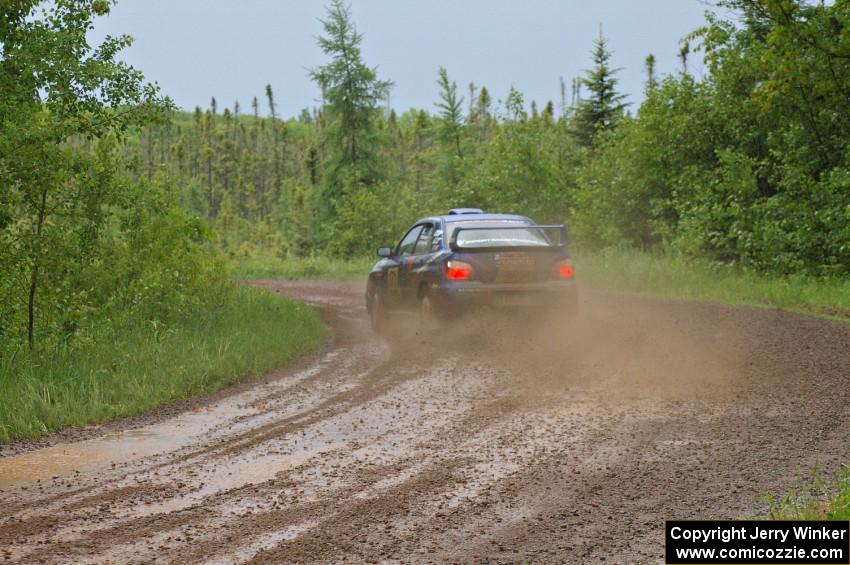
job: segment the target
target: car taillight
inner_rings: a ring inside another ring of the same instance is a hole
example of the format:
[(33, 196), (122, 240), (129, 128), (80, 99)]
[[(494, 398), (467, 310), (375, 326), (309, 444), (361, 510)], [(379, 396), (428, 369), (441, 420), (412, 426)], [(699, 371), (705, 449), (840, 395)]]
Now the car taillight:
[(471, 280), (474, 276), (474, 271), (472, 265), (463, 261), (453, 260), (448, 260), (445, 265), (445, 276), (447, 280), (456, 281), (464, 281)]
[(563, 260), (556, 263), (554, 267), (556, 277), (563, 279), (569, 279), (573, 278), (575, 274), (575, 270), (573, 265), (570, 260)]

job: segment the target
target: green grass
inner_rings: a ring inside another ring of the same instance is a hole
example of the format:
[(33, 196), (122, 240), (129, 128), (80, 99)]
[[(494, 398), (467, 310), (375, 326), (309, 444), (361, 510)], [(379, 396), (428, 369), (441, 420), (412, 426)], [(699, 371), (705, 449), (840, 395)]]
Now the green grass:
[(247, 258), (235, 258), (230, 261), (229, 272), (232, 277), (238, 279), (279, 279), (292, 280), (315, 279), (339, 281), (352, 281), (365, 280), (372, 266), (378, 259), (369, 257), (345, 260), (320, 256), (315, 256), (303, 258), (280, 258), (272, 256), (259, 256)]
[(132, 325), (105, 339), (93, 339), (91, 344), (71, 351), (62, 350), (30, 355), (24, 350), (0, 353), (0, 443), (15, 438), (34, 437), (65, 427), (91, 424), (152, 409), (167, 402), (217, 390), (235, 381), (260, 375), (319, 345), (325, 332), (317, 313), (305, 304), (275, 296), (266, 291), (237, 287), (231, 299), (209, 311), (201, 311), (167, 329), (152, 323)]
[(850, 467), (845, 466), (835, 474), (834, 481), (826, 485), (816, 473), (807, 486), (797, 486), (791, 489), (781, 498), (777, 499), (768, 497), (770, 508), (766, 518), (771, 519), (828, 520), (850, 520)]
[(822, 279), (804, 276), (784, 277), (742, 272), (732, 268), (707, 262), (665, 254), (655, 254), (629, 250), (613, 249), (595, 253), (576, 253), (575, 257), (577, 277), (583, 287), (607, 291), (657, 295), (672, 298), (779, 308), (829, 318), (835, 318), (850, 321), (850, 279)]
[[(578, 280), (584, 288), (613, 292), (645, 294), (682, 299), (779, 308), (823, 317), (850, 320), (850, 279), (822, 279), (810, 277), (783, 277), (743, 272), (730, 267), (669, 254), (640, 252), (634, 250), (611, 249), (594, 253), (584, 252), (574, 253)], [(230, 276), (239, 279), (315, 279), (345, 281), (363, 281), (375, 260), (368, 257), (351, 260), (343, 260), (320, 256), (305, 258), (259, 257), (233, 259), (230, 264)]]

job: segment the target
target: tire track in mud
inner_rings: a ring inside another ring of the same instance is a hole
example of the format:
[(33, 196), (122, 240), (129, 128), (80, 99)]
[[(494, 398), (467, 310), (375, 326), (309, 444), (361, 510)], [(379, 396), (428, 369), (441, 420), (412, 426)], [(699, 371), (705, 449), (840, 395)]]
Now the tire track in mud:
[[(429, 336), (398, 330), (387, 343), (369, 335), (360, 287), (351, 284), (261, 282), (254, 284), (310, 301), (334, 330), (334, 344), (327, 353), (299, 371), (227, 398), (198, 414), (174, 419), (177, 432), (186, 424), (191, 437), (161, 449), (35, 483), (0, 488), (0, 562), (338, 562), (550, 561), (582, 562), (658, 560), (663, 518), (733, 517), (763, 510), (762, 493), (778, 493), (817, 464), (827, 472), (850, 459), (850, 327), (777, 312), (589, 294), (578, 319), (570, 320), (474, 319)], [(134, 434), (119, 435), (132, 450)], [(62, 447), (73, 453), (78, 443)]]
[[(91, 537), (52, 547), (49, 552), (60, 552), (65, 554), (76, 549), (85, 549), (89, 551), (100, 545), (130, 544), (140, 539), (148, 538), (174, 527), (174, 516), (168, 514), (142, 518), (99, 532), (96, 538)], [(273, 482), (263, 485), (248, 485), (240, 489), (223, 493), (211, 502), (187, 509), (177, 516), (181, 526), (188, 527), (196, 523), (208, 521), (214, 505), (225, 506), (230, 502), (251, 497), (265, 496), (265, 492), (276, 493), (286, 489), (279, 483)], [(244, 542), (243, 532), (247, 533), (255, 529), (254, 522), (241, 516), (237, 523), (233, 524), (232, 530), (241, 533), (234, 538)], [(338, 501), (345, 496), (339, 491), (333, 494), (334, 501)], [(325, 504), (320, 504), (321, 515), (326, 515), (328, 511)], [(296, 504), (294, 511), (297, 516), (303, 515), (303, 511)], [(365, 488), (362, 484), (353, 492), (360, 493)], [(41, 558), (40, 552), (28, 556), (32, 558)], [(277, 512), (278, 517), (290, 513), (286, 512)], [(266, 523), (261, 517), (260, 523)]]
[[(111, 544), (115, 544), (119, 541), (133, 541), (126, 538), (126, 532), (133, 532), (133, 536), (148, 536), (154, 533), (152, 529), (152, 522), (157, 521), (144, 518), (134, 523), (125, 523), (115, 528), (106, 530), (101, 537)], [(67, 552), (71, 547), (84, 548), (91, 551), (93, 547), (91, 539), (84, 539), (68, 543), (61, 546), (51, 548), (51, 552), (44, 552), (48, 555), (62, 551)], [(364, 398), (385, 392), (386, 388), (375, 391), (376, 387), (370, 383), (365, 389), (365, 394), (357, 395)], [(328, 416), (343, 410), (339, 409), (331, 412), (325, 411), (317, 412), (322, 416)], [(193, 518), (187, 515), (180, 516), (181, 522), (192, 522)], [(393, 386), (401, 385), (405, 379), (395, 379)], [(353, 408), (355, 403), (349, 403), (343, 406), (349, 409)], [(158, 463), (150, 468), (160, 468), (164, 463)], [(320, 421), (323, 417), (314, 417), (310, 421)], [(42, 557), (38, 553), (29, 556), (33, 558)], [(168, 527), (168, 520), (164, 520), (165, 527)], [(240, 497), (239, 492), (234, 497)], [(96, 496), (92, 502), (97, 502)], [(86, 506), (83, 502), (79, 506)]]

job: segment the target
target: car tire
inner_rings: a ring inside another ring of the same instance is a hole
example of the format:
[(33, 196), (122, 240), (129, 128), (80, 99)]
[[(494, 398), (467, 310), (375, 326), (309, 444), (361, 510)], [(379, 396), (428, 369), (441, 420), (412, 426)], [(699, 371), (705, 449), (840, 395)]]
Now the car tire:
[(442, 320), (427, 289), (421, 292), (419, 300), (419, 310), (420, 326), (424, 332), (429, 333), (439, 330), (442, 324)]
[(372, 330), (377, 334), (382, 335), (386, 332), (387, 318), (386, 308), (379, 292), (375, 290), (372, 294), (370, 301), (369, 316), (370, 314), (370, 323)]

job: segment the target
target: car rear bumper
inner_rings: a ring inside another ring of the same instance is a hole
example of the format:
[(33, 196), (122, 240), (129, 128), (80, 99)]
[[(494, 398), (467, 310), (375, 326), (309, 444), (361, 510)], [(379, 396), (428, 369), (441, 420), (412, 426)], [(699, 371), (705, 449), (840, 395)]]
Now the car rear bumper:
[(574, 281), (549, 281), (541, 283), (494, 283), (488, 284), (471, 281), (467, 282), (446, 283), (433, 289), (432, 294), (437, 306), (446, 312), (478, 307), (522, 307), (573, 306), (577, 298), (577, 288)]

